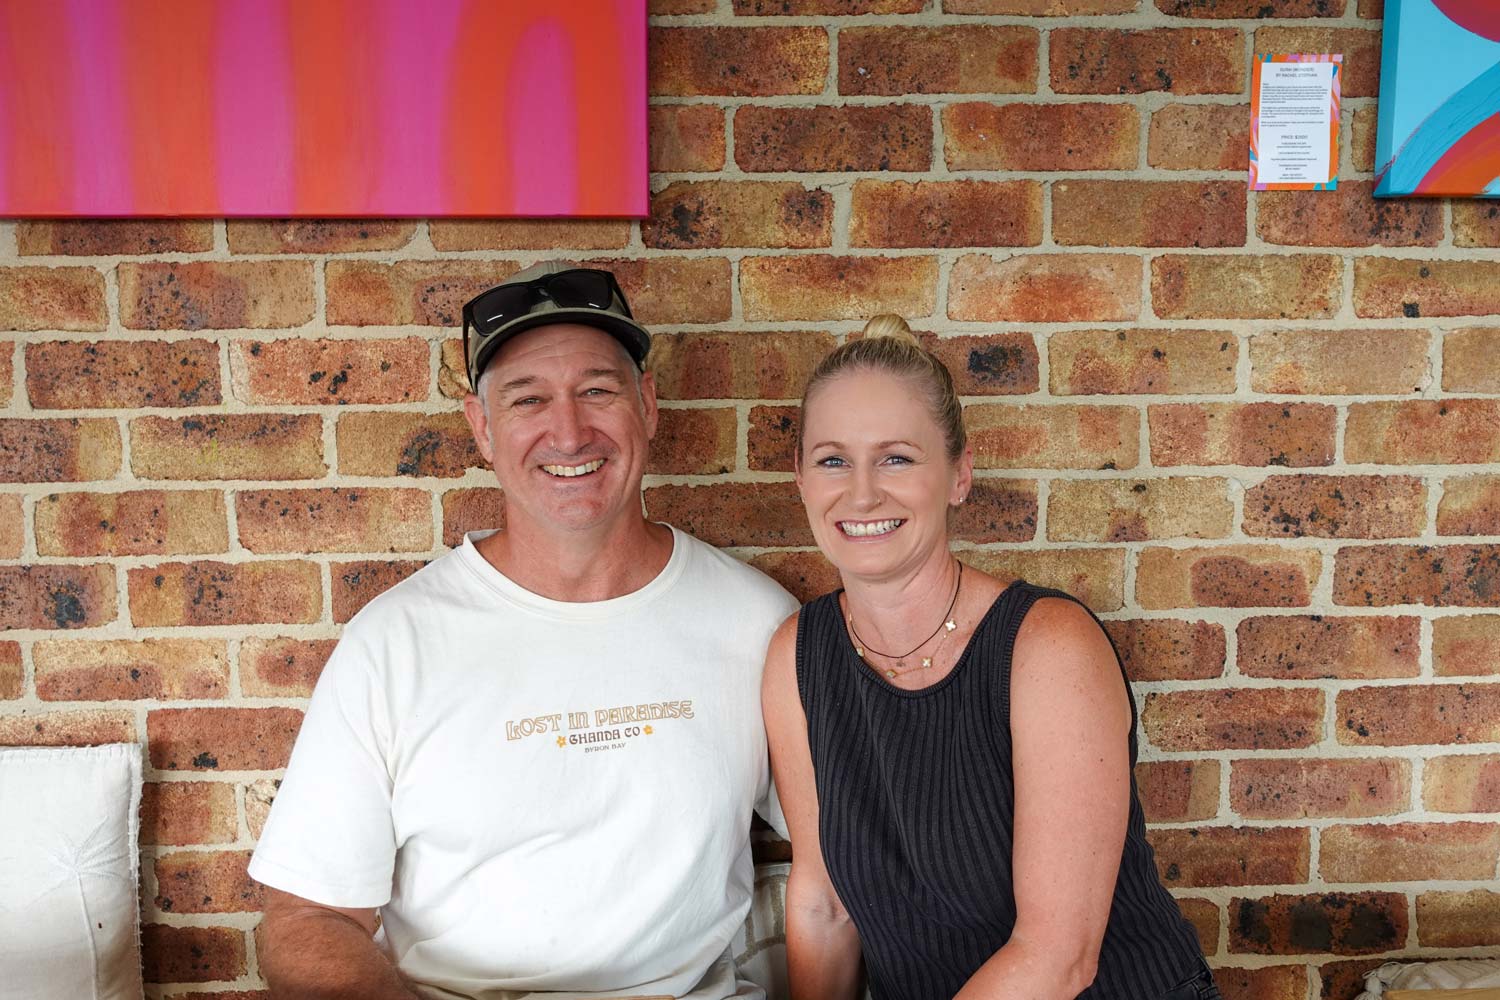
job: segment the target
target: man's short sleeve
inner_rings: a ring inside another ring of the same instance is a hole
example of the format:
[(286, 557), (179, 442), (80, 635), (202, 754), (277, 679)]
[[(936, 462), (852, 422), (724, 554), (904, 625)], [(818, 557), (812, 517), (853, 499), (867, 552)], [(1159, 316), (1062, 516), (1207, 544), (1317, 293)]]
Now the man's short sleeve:
[(396, 851), (391, 810), (392, 777), (387, 763), (391, 736), (385, 693), (373, 679), (364, 645), (345, 635), (319, 678), (269, 817), (249, 867), (249, 875), (267, 885), (324, 905), (352, 908), (379, 907), (390, 900)]

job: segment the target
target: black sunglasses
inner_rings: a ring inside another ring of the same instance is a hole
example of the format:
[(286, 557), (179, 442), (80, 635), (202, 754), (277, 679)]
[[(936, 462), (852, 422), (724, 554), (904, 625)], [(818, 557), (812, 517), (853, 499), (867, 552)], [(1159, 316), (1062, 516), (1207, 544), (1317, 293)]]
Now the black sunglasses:
[(632, 316), (626, 299), (613, 274), (603, 269), (578, 268), (542, 276), (531, 281), (499, 285), (473, 298), (463, 308), (465, 354), (469, 357), (469, 340), (471, 327), (479, 337), (488, 337), (512, 320), (530, 313), (540, 302), (550, 301), (560, 308), (587, 308), (622, 312), (627, 318)]

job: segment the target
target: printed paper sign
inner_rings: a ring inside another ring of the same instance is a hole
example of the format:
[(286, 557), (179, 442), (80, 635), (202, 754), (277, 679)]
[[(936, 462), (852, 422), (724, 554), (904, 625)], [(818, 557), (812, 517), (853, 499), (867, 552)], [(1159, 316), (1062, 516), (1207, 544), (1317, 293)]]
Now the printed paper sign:
[(1249, 179), (1251, 190), (1336, 190), (1339, 155), (1338, 147), (1342, 54), (1258, 54), (1253, 65)]

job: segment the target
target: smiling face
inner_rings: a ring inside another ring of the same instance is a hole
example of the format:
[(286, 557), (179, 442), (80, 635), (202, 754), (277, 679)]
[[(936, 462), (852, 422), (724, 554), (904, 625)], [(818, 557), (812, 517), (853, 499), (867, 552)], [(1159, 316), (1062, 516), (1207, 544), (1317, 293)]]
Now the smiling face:
[(956, 462), (947, 457), (945, 436), (918, 386), (911, 380), (878, 371), (854, 370), (819, 385), (804, 407), (803, 445), (797, 477), (812, 530), (821, 550), (845, 576), (877, 581), (909, 575), (934, 558), (947, 557), (947, 510), (966, 496), (972, 483), (972, 458), (967, 449)]
[(621, 344), (602, 331), (578, 324), (555, 324), (526, 331), (501, 346), (481, 382), (486, 400), (470, 395), (464, 409), (478, 446), (505, 491), (508, 531), (540, 530), (545, 532), (607, 530), (641, 518), (640, 484), (658, 415), (651, 375), (638, 373)]

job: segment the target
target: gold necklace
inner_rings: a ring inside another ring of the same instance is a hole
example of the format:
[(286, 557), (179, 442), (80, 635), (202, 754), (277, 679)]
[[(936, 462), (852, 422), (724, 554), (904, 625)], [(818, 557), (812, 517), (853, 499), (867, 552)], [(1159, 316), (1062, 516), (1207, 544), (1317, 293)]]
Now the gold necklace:
[[(867, 651), (895, 662), (895, 667), (886, 667), (881, 670), (888, 678), (893, 679), (904, 673), (931, 668), (944, 640), (957, 626), (952, 616), (961, 588), (963, 563), (958, 560), (958, 574), (954, 592), (941, 622), (931, 633), (912, 649), (903, 654), (891, 654), (877, 650), (865, 643), (857, 633), (851, 611), (846, 617), (848, 628), (854, 643), (857, 655), (865, 660)], [(942, 635), (931, 656), (922, 657), (919, 666), (906, 668), (905, 659), (916, 653), (935, 637)]]

